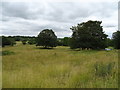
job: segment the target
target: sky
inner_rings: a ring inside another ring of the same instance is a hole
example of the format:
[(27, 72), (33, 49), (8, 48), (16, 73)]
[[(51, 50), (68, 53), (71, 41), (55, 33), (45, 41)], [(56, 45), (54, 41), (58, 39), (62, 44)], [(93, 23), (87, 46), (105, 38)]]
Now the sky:
[(54, 31), (58, 38), (69, 37), (72, 35), (72, 31), (69, 29), (73, 26), (75, 26), (79, 23), (86, 22), (89, 20), (93, 20), (93, 21), (97, 20), (98, 21), (102, 21), (103, 30), (110, 38), (112, 37), (112, 33), (118, 30), (118, 7), (118, 1), (120, 0), (2, 0), (0, 3), (0, 35), (13, 36), (19, 35), (30, 36), (36, 36), (44, 29), (51, 29)]

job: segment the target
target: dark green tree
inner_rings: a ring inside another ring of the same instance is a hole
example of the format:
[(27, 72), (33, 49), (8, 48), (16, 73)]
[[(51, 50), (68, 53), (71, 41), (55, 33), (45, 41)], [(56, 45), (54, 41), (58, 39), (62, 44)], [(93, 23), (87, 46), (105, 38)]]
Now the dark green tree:
[(94, 21), (88, 20), (90, 21), (84, 22), (83, 23), (76, 25), (78, 26), (72, 26), (72, 28), (70, 28), (72, 31), (73, 32), (72, 37), (70, 41), (71, 42), (70, 47), (73, 48), (79, 48), (86, 49), (84, 48), (99, 49), (103, 49), (107, 46), (106, 43), (107, 36), (108, 35), (104, 34), (103, 29), (101, 25), (102, 22), (100, 21)]
[(58, 45), (61, 46), (69, 46), (69, 42), (70, 38), (69, 37), (66, 37), (58, 39)]
[(57, 43), (57, 37), (51, 29), (50, 30), (48, 29), (44, 29), (44, 30), (40, 32), (37, 38), (37, 42), (36, 46), (43, 46), (44, 48), (55, 47), (56, 47)]
[(62, 40), (63, 46), (69, 46), (69, 39), (71, 38), (67, 37), (64, 37)]
[(63, 38), (57, 38), (57, 46), (63, 46), (62, 39)]
[(107, 38), (106, 43), (107, 43), (107, 47), (111, 46), (112, 48), (114, 46), (113, 39)]
[(21, 37), (19, 36), (14, 36), (15, 40), (16, 41), (20, 41), (21, 39)]
[(115, 31), (117, 32), (114, 32), (112, 36), (115, 49), (120, 49), (120, 31)]
[(36, 44), (36, 39), (35, 38), (31, 38), (28, 40), (28, 44), (32, 45), (35, 44)]
[(16, 44), (15, 40), (14, 39), (14, 38), (2, 36), (2, 47), (9, 45), (12, 46)]

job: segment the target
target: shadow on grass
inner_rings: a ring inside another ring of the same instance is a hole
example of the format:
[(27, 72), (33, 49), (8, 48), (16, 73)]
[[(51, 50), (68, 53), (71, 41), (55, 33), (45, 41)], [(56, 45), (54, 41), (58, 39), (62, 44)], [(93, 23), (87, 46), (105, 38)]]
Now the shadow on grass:
[(93, 52), (102, 51), (104, 50), (92, 49), (81, 49), (77, 48), (79, 49), (69, 49), (72, 51), (82, 51), (87, 52), (92, 51)]
[(48, 48), (42, 47), (35, 47), (35, 49), (40, 49), (47, 50), (45, 49), (49, 50), (53, 50), (55, 48), (49, 47), (50, 48), (46, 47)]
[(87, 50), (83, 49), (85, 50), (77, 49), (72, 49), (68, 50), (75, 54), (81, 53), (88, 54), (94, 54), (100, 51), (102, 50), (91, 50), (93, 49), (89, 50)]
[(16, 54), (12, 51), (4, 50), (6, 51), (1, 51), (0, 54), (1, 56), (10, 55)]

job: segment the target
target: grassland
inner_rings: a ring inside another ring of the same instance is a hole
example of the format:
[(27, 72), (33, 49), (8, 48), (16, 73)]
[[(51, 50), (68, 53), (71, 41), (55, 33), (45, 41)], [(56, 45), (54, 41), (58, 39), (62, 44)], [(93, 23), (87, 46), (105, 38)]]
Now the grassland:
[[(0, 53), (0, 90), (2, 87), (2, 53)], [(2, 51), (2, 48), (0, 48), (0, 51)]]
[[(5, 47), (4, 46), (3, 51), (9, 51), (14, 52), (13, 54), (9, 55), (4, 55), (2, 61), (2, 67), (3, 71), (2, 75), (2, 87), (5, 88), (114, 88), (118, 87), (118, 55), (117, 50), (107, 51), (99, 51), (89, 50), (77, 51), (69, 49), (69, 47), (57, 47), (53, 49), (40, 49), (34, 45), (24, 45), (18, 44), (18, 45), (11, 47)], [(108, 65), (108, 69), (107, 69), (109, 73), (105, 74), (103, 73), (107, 72), (103, 70), (105, 65)], [(113, 63), (113, 67), (112, 65), (109, 69), (109, 64), (111, 65), (110, 63)], [(95, 65), (100, 67), (96, 69)], [(104, 74), (102, 76), (101, 72), (102, 73)]]

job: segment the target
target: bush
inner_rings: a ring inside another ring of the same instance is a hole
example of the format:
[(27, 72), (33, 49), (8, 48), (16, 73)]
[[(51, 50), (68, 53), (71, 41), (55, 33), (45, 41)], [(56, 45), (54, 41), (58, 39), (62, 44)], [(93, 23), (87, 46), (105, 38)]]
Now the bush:
[(111, 74), (112, 72), (112, 70), (115, 64), (115, 62), (112, 62), (107, 64), (99, 63), (94, 64), (95, 71), (95, 75), (100, 77), (104, 77)]
[(27, 40), (22, 40), (22, 44), (24, 45), (27, 44)]

